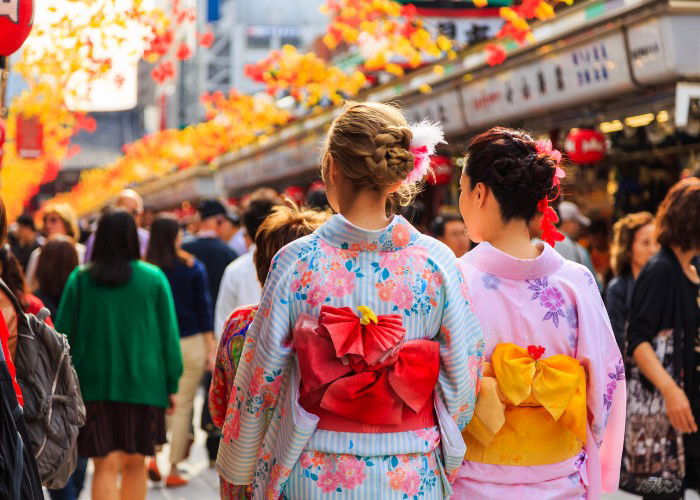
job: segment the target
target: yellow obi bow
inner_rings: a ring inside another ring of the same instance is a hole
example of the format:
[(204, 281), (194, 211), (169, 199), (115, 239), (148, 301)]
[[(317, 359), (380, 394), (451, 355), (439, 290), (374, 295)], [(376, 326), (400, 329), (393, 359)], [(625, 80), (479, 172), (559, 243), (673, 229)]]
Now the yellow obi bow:
[(485, 364), (481, 389), (472, 420), (462, 433), (467, 445), (466, 460), (503, 465), (542, 465), (560, 462), (577, 454), (586, 440), (587, 411), (586, 398), (586, 375), (584, 369), (577, 360), (565, 355), (556, 355), (540, 360), (545, 348), (530, 345), (527, 350), (511, 343), (501, 343), (496, 346), (490, 363)]

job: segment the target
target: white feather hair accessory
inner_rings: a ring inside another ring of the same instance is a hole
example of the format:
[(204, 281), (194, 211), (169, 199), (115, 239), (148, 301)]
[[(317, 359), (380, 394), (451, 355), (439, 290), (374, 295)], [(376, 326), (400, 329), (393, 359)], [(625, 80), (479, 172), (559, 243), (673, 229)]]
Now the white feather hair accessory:
[(410, 172), (406, 179), (405, 183), (414, 183), (419, 181), (425, 177), (428, 173), (430, 168), (430, 157), (434, 155), (437, 144), (442, 143), (446, 143), (444, 139), (444, 133), (442, 127), (439, 123), (424, 119), (421, 122), (409, 125), (412, 135), (409, 150), (414, 155), (415, 161), (414, 169)]

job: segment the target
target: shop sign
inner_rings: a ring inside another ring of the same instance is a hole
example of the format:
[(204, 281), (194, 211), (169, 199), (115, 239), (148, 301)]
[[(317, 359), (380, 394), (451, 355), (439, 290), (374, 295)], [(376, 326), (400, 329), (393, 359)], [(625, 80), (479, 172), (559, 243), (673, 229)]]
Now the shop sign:
[(604, 158), (606, 151), (606, 141), (605, 136), (596, 130), (590, 129), (575, 128), (570, 131), (565, 141), (565, 146), (567, 154), (570, 160), (576, 163), (583, 164), (596, 164)]
[(627, 90), (633, 87), (627, 65), (625, 44), (622, 33), (618, 31), (586, 44), (539, 57), (530, 63), (500, 72), (491, 77), (472, 82), (462, 87), (462, 95), (466, 114), (465, 118), (469, 128), (480, 127), (498, 122), (581, 102), (589, 101), (594, 98)]
[(272, 149), (264, 150), (253, 156), (236, 162), (232, 166), (221, 169), (225, 189), (237, 189), (270, 181), (317, 168), (320, 138), (315, 135), (309, 135), (299, 141), (295, 140), (291, 141)]
[(630, 27), (628, 33), (630, 59), (634, 74), (637, 80), (644, 84), (657, 83), (674, 79), (679, 76), (690, 77), (700, 76), (700, 60), (698, 56), (698, 44), (688, 42), (697, 40), (700, 23), (700, 15), (676, 15), (652, 19)]
[(16, 149), (19, 157), (29, 159), (37, 158), (43, 154), (43, 127), (38, 117), (26, 117), (22, 115), (18, 115), (16, 121)]
[(466, 123), (463, 115), (461, 97), (457, 89), (451, 89), (444, 92), (425, 95), (421, 99), (408, 104), (407, 107), (408, 116), (411, 121), (418, 122), (423, 119), (427, 119), (440, 122), (446, 134), (457, 133), (463, 132), (466, 127)]
[(213, 176), (200, 176), (183, 179), (162, 188), (157, 191), (144, 195), (144, 203), (149, 206), (156, 208), (164, 208), (180, 204), (184, 200), (191, 201), (191, 200), (217, 197), (219, 194), (216, 189), (216, 183)]

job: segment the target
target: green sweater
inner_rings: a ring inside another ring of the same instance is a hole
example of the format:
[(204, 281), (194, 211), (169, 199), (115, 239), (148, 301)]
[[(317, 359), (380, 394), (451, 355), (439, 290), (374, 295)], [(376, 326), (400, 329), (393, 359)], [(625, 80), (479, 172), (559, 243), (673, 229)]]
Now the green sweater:
[(57, 330), (65, 334), (69, 340), (73, 362), (78, 375), (84, 400), (88, 402), (108, 401), (147, 405), (167, 408), (169, 395), (177, 392), (179, 378), (183, 369), (178, 326), (171, 291), (166, 276), (156, 267), (141, 261), (132, 261), (133, 274), (127, 284), (117, 287), (99, 286), (94, 282), (85, 266), (75, 269), (68, 279), (57, 314), (55, 324)]

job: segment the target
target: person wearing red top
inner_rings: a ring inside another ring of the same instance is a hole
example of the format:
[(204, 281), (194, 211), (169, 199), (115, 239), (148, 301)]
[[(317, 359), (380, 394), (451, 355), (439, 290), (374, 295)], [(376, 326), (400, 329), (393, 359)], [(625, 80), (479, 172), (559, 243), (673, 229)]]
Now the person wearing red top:
[[(258, 308), (258, 304), (239, 307), (230, 314), (224, 325), (223, 333), (219, 343), (209, 396), (209, 407), (213, 423), (222, 428), (225, 420), (230, 395), (242, 351), (245, 344), (246, 332), (253, 321)], [(306, 209), (300, 209), (290, 201), (290, 206), (279, 206), (274, 208), (272, 214), (267, 217), (258, 230), (255, 237), (256, 250), (254, 256), (254, 262), (260, 284), (264, 283), (274, 255), (283, 247), (292, 241), (312, 233), (328, 219), (329, 213)], [(249, 498), (247, 487), (232, 485), (220, 477), (221, 499), (230, 499)]]

